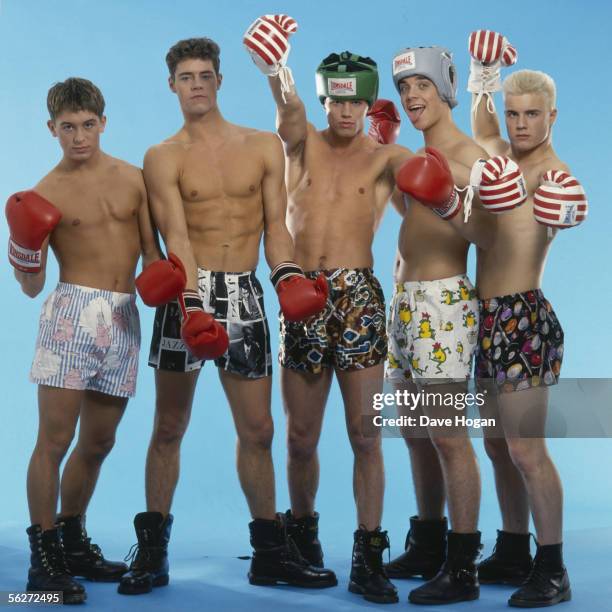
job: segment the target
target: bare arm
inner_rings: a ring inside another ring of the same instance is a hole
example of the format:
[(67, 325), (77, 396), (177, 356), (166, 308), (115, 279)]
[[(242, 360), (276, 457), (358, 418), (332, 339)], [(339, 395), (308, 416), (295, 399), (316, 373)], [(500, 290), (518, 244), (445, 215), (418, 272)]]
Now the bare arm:
[(179, 169), (176, 160), (168, 149), (163, 145), (159, 145), (148, 150), (145, 156), (143, 172), (148, 195), (153, 222), (160, 231), (168, 252), (172, 252), (178, 256), (184, 264), (187, 276), (187, 288), (197, 289), (197, 266), (189, 239), (183, 204), (179, 188)]
[(139, 209), (138, 220), (142, 259), (142, 263), (143, 269), (155, 261), (164, 258), (159, 244), (159, 238), (158, 233), (153, 223), (146, 190), (141, 173), (140, 180), (141, 201)]
[[(480, 100), (477, 106), (471, 114), (472, 132), (474, 138), (477, 143), (485, 149), (489, 156), (493, 156), (502, 154), (507, 154), (509, 147), (509, 143), (502, 138), (499, 120), (498, 116), (496, 112), (489, 112), (487, 105), (488, 96), (481, 96)], [(473, 94), (473, 104), (479, 95)]]
[(264, 251), (267, 262), (271, 269), (282, 262), (294, 260), (294, 247), (292, 238), (286, 226), (286, 218), (287, 196), (284, 180), (284, 159), (282, 147), (277, 137), (271, 134), (264, 135), (266, 141), (263, 148), (265, 159), (265, 172), (262, 184), (262, 190), (264, 210)]
[(302, 148), (307, 136), (308, 127), (304, 105), (297, 93), (293, 84), (289, 92), (284, 93), (284, 100), (281, 91), (281, 82), (278, 76), (267, 77), (277, 108), (277, 127), (278, 133), (284, 143), (286, 152), (288, 156), (294, 155)]
[(43, 243), (41, 247), (41, 268), (40, 272), (34, 273), (28, 273), (15, 269), (14, 270), (14, 274), (21, 287), (22, 292), (31, 298), (35, 298), (41, 292), (44, 287), (46, 276), (46, 264), (50, 237), (48, 236)]

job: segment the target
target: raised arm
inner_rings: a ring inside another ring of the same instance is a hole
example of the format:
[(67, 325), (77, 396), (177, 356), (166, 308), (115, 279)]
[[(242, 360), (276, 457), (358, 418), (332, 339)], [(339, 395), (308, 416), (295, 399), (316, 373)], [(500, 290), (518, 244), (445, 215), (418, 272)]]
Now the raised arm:
[(244, 34), (243, 42), (255, 65), (267, 76), (277, 108), (277, 128), (288, 155), (292, 155), (302, 147), (306, 139), (308, 128), (304, 106), (296, 92), (291, 71), (286, 64), (290, 49), (289, 36), (297, 30), (297, 22), (287, 15), (264, 15), (253, 22)]
[(517, 59), (517, 51), (502, 34), (488, 30), (477, 30), (470, 34), (468, 45), (471, 58), (468, 91), (472, 92), (472, 131), (475, 141), (484, 148), (490, 156), (508, 154), (509, 143), (502, 138), (499, 120), (493, 100), (494, 93), (501, 90), (501, 67), (513, 65)]
[(189, 239), (183, 204), (179, 188), (179, 168), (170, 145), (161, 144), (149, 149), (145, 155), (143, 173), (153, 222), (161, 234), (168, 253), (172, 252), (182, 261), (185, 268), (188, 288), (195, 289), (197, 285), (197, 266)]

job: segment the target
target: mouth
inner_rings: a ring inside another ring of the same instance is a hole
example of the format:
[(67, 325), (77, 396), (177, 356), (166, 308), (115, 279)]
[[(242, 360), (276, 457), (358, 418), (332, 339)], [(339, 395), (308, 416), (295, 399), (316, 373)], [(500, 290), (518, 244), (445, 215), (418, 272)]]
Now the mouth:
[(83, 153), (88, 151), (89, 149), (89, 147), (73, 147), (73, 151), (77, 153)]
[(425, 109), (425, 105), (421, 104), (412, 104), (407, 107), (406, 111), (409, 118), (412, 123), (415, 123), (421, 116)]
[(191, 100), (202, 100), (207, 99), (207, 96), (201, 95), (191, 96)]
[(355, 124), (352, 122), (340, 122), (340, 124), (339, 124), (342, 129), (351, 129), (353, 128)]

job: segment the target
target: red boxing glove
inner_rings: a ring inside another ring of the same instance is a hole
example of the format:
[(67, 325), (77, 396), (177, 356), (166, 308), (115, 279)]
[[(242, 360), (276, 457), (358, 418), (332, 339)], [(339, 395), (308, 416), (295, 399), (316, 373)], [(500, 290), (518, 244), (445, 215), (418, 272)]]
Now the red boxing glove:
[(178, 296), (178, 301), (181, 312), (182, 323), (181, 328), (181, 336), (189, 351), (198, 359), (209, 360), (220, 358), (227, 350), (229, 345), (229, 339), (225, 328), (215, 320), (211, 314), (204, 312), (203, 303), (198, 293), (192, 290), (186, 290)]
[(398, 110), (392, 101), (384, 99), (378, 99), (372, 106), (366, 115), (370, 118), (370, 126), (368, 134), (371, 138), (380, 144), (394, 144), (399, 135), (401, 119)]
[(62, 217), (61, 213), (54, 205), (32, 190), (15, 193), (8, 198), (5, 211), (10, 231), (9, 246), (9, 261), (18, 270), (28, 273), (37, 273), (41, 271), (42, 244), (57, 225)]
[(157, 307), (165, 304), (177, 298), (180, 293), (184, 290), (186, 283), (186, 273), (182, 261), (174, 253), (168, 253), (168, 260), (160, 260), (153, 263), (146, 267), (143, 271), (136, 279), (135, 283), (139, 294), (144, 303), (148, 306)]
[(535, 220), (539, 223), (550, 227), (563, 229), (576, 226), (583, 222), (588, 214), (588, 203), (584, 189), (576, 178), (561, 170), (548, 170), (542, 177), (540, 185), (535, 192), (533, 209)]
[(275, 267), (271, 274), (271, 280), (277, 292), (282, 313), (287, 321), (299, 321), (304, 320), (322, 311), (326, 305), (328, 294), (328, 286), (326, 278), (322, 273), (314, 280), (307, 279), (299, 266), (292, 262), (283, 262)]
[(461, 201), (454, 185), (454, 180), (446, 159), (439, 151), (431, 147), (425, 147), (426, 157), (415, 156), (407, 160), (400, 169), (396, 178), (396, 183), (399, 190), (409, 195), (424, 205), (433, 209), (441, 218), (448, 220), (455, 216), (461, 209)]

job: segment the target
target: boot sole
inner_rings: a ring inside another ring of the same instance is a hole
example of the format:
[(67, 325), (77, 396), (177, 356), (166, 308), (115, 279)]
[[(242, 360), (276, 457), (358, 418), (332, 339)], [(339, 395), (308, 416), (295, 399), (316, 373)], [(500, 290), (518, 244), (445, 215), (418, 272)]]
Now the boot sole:
[(135, 588), (131, 586), (123, 586), (121, 583), (116, 591), (120, 594), (127, 595), (135, 595), (146, 594), (152, 592), (153, 588), (167, 586), (169, 583), (169, 576), (162, 576), (153, 580), (151, 588), (141, 589)]
[(480, 593), (478, 592), (466, 597), (450, 599), (421, 599), (417, 596), (413, 598), (412, 593), (408, 595), (408, 600), (410, 603), (422, 605), (439, 605), (459, 603), (465, 601), (473, 601), (479, 599)]
[(367, 601), (375, 603), (387, 604), (388, 603), (399, 603), (399, 598), (397, 594), (395, 596), (387, 595), (389, 596), (375, 595), (369, 594), (364, 591), (363, 587), (361, 587), (354, 582), (350, 582), (348, 586), (349, 592), (360, 595)]
[(561, 603), (570, 601), (572, 597), (571, 588), (567, 592), (555, 598), (548, 602), (542, 603), (523, 602), (510, 599), (508, 601), (508, 605), (512, 607), (530, 608), (541, 607), (547, 607)]
[(398, 579), (409, 579), (422, 578), (427, 581), (431, 579), (437, 575), (437, 571), (429, 573), (409, 572), (397, 572), (390, 570), (386, 566), (385, 570), (389, 578)]
[(520, 586), (524, 583), (528, 576), (526, 574), (523, 578), (511, 579), (484, 579), (479, 576), (479, 580), (480, 584), (494, 585), (496, 584), (501, 585), (516, 586)]
[(316, 583), (287, 580), (283, 580), (272, 577), (260, 576), (253, 576), (249, 574), (248, 577), (250, 584), (256, 586), (290, 586), (302, 588), (320, 589), (333, 587), (338, 585), (337, 579)]
[(122, 574), (114, 576), (105, 576), (101, 577), (95, 576), (91, 576), (80, 574), (71, 574), (74, 576), (91, 582), (110, 583), (116, 583), (120, 582), (122, 577), (128, 570)]

